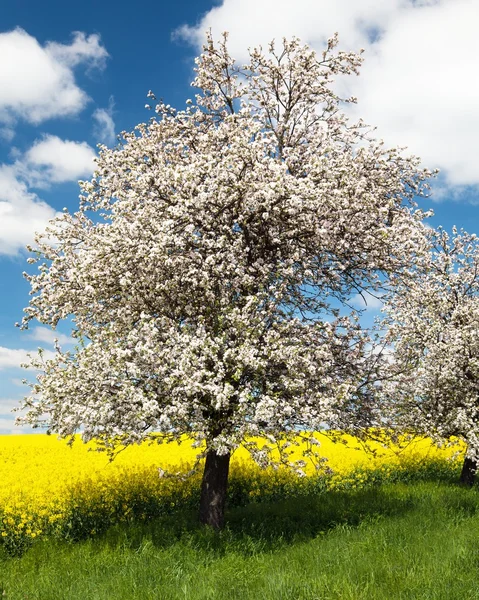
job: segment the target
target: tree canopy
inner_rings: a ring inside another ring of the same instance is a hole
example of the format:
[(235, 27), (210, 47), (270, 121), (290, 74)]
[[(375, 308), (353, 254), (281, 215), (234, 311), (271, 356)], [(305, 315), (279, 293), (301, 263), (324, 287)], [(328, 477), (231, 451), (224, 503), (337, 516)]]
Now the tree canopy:
[(467, 444), (467, 457), (476, 464), (479, 457), (479, 243), (476, 235), (454, 229), (451, 235), (440, 229), (429, 231), (430, 249), (414, 266), (413, 277), (396, 285), (395, 292), (386, 304), (383, 325), (386, 331), (386, 342), (394, 348), (389, 369), (391, 375), (380, 387), (384, 403), (382, 413), (389, 416), (392, 429), (429, 436), (441, 444), (454, 436)]
[[(343, 109), (348, 101), (334, 93), (334, 77), (358, 73), (361, 55), (337, 51), (337, 37), (332, 37), (321, 56), (295, 39), (252, 50), (248, 64), (240, 65), (228, 54), (226, 34), (218, 44), (209, 35), (202, 55), (196, 60), (195, 97), (180, 111), (160, 101), (153, 119), (124, 134), (117, 148), (101, 147), (93, 180), (80, 183), (82, 195), (78, 212), (65, 212), (38, 238), (32, 263), (39, 262), (39, 272), (28, 276), (33, 294), (22, 325), (25, 329), (33, 318), (54, 328), (62, 320), (73, 319), (78, 348), (35, 363), (42, 371), (25, 402), (27, 423), (46, 423), (50, 431), (69, 437), (81, 427), (84, 439), (98, 439), (108, 446), (138, 442), (159, 433), (172, 439), (188, 433), (199, 444), (206, 442), (206, 457), (228, 457), (240, 443), (246, 444), (259, 464), (267, 464), (278, 438), (292, 432), (322, 427), (349, 428), (360, 419), (361, 398), (367, 398), (369, 337), (360, 325), (350, 300), (358, 293), (379, 290), (392, 273), (405, 273), (413, 257), (426, 251), (424, 216), (413, 200), (424, 192), (430, 172), (419, 167), (419, 160), (376, 140), (363, 122), (350, 123)], [(271, 444), (253, 442), (256, 435), (267, 435)]]

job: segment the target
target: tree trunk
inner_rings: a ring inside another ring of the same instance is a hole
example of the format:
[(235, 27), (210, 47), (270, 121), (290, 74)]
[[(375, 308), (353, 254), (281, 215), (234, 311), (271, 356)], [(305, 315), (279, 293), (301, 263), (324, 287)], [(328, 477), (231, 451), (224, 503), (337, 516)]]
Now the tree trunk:
[(474, 483), (476, 474), (477, 466), (476, 461), (470, 458), (465, 457), (460, 477), (460, 483), (468, 487), (472, 487)]
[(222, 455), (218, 455), (215, 450), (209, 450), (207, 453), (201, 488), (200, 509), (200, 522), (209, 525), (219, 531), (224, 525), (224, 516), (228, 477), (230, 458), (230, 454)]

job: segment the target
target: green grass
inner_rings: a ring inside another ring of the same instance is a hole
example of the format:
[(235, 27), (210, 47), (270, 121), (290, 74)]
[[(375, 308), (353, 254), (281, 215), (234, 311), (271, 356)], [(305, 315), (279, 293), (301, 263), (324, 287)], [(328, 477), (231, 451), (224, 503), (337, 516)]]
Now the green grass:
[(197, 526), (194, 513), (186, 511), (152, 520), (146, 524), (115, 526), (99, 537), (76, 543), (46, 540), (36, 544), (21, 557), (0, 556), (0, 598), (51, 600), (144, 600), (152, 599), (283, 600), (327, 600), (425, 599), (430, 600), (479, 599), (479, 494), (477, 489), (468, 490), (446, 482), (422, 482), (388, 484), (358, 491), (322, 492), (271, 503), (266, 502), (233, 508), (228, 513), (227, 528), (219, 534)]

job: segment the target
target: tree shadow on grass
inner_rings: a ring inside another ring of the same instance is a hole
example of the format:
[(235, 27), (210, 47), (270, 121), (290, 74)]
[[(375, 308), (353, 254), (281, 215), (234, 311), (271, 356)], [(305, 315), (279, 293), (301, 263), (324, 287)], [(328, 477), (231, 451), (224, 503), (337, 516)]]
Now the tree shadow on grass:
[(311, 496), (293, 496), (280, 501), (255, 503), (231, 508), (227, 511), (225, 530), (216, 532), (207, 527), (199, 525), (196, 511), (185, 510), (153, 519), (148, 523), (126, 526), (116, 526), (107, 531), (103, 537), (104, 543), (138, 549), (149, 539), (156, 548), (168, 548), (177, 543), (219, 555), (233, 551), (245, 554), (274, 551), (285, 545), (305, 541), (329, 532), (339, 526), (358, 527), (361, 523), (387, 517), (400, 516), (414, 509), (417, 501), (404, 487), (390, 488), (373, 488), (355, 491), (325, 492)]

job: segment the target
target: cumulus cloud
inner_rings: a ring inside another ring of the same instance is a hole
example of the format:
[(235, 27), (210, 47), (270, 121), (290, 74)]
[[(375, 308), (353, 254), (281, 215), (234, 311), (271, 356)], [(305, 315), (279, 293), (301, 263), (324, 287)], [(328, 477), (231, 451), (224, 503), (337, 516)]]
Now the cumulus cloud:
[(30, 332), (29, 338), (36, 341), (46, 343), (52, 345), (54, 344), (54, 340), (58, 338), (58, 344), (63, 345), (72, 344), (76, 342), (72, 338), (57, 331), (54, 331), (46, 327), (35, 327), (28, 331)]
[(73, 32), (73, 40), (70, 45), (60, 44), (56, 42), (48, 42), (45, 47), (47, 54), (60, 63), (67, 66), (72, 67), (82, 63), (87, 63), (91, 67), (103, 69), (108, 55), (106, 49), (101, 45), (100, 36), (96, 34), (87, 36), (82, 32)]
[[(13, 165), (0, 165), (0, 254), (14, 255), (27, 244), (32, 242), (35, 232), (43, 230), (48, 222), (57, 214), (54, 209), (29, 190), (26, 184), (18, 178), (18, 173)], [(1, 350), (0, 352), (0, 369), (1, 367)]]
[(92, 116), (94, 123), (93, 134), (102, 143), (112, 146), (116, 142), (115, 127), (113, 116), (114, 103), (111, 97), (108, 108), (100, 108), (95, 110)]
[(25, 426), (15, 426), (13, 415), (11, 418), (6, 417), (4, 418), (0, 418), (0, 434), (3, 435), (10, 434), (12, 435), (36, 433), (44, 433), (44, 430), (38, 429), (34, 430), (29, 427)]
[(99, 36), (95, 35), (87, 36), (83, 33), (75, 33), (71, 44), (60, 44), (56, 42), (49, 42), (43, 46), (37, 40), (22, 29), (18, 29), (0, 34), (0, 122), (9, 124), (18, 119), (23, 119), (31, 123), (36, 124), (54, 117), (63, 117), (78, 114), (85, 106), (89, 99), (87, 95), (76, 83), (73, 68), (81, 64), (89, 68), (102, 68), (108, 55), (107, 51), (101, 44)]
[(20, 368), (22, 363), (28, 362), (28, 355), (30, 351), (22, 349), (13, 349), (4, 347), (0, 347), (0, 369)]
[(95, 151), (85, 142), (78, 142), (67, 140), (63, 140), (56, 136), (48, 135), (34, 143), (32, 147), (26, 152), (21, 161), (17, 162), (18, 168), (23, 165), (23, 173), (33, 181), (41, 181), (45, 184), (58, 183), (77, 180), (82, 177), (93, 175)]
[(204, 33), (211, 28), (214, 37), (227, 30), (230, 34), (230, 51), (239, 61), (247, 58), (246, 47), (262, 44), (265, 48), (271, 39), (280, 40), (284, 37), (298, 36), (304, 41), (321, 48), (329, 37), (335, 32), (339, 30), (343, 47), (350, 50), (357, 50), (370, 44), (370, 39), (378, 37), (389, 25), (404, 5), (409, 3), (402, 0), (333, 0), (298, 0), (293, 3), (288, 0), (223, 0), (222, 4), (214, 7), (194, 26), (184, 25), (175, 31), (174, 36), (185, 39), (200, 48), (204, 40)]
[(362, 294), (357, 294), (353, 297), (351, 301), (353, 305), (360, 309), (365, 310), (372, 311), (376, 311), (382, 308), (383, 302), (380, 298), (373, 295), (367, 292), (363, 292)]
[(0, 165), (0, 254), (13, 255), (33, 241), (35, 232), (43, 231), (48, 222), (55, 217), (58, 213), (35, 193), (31, 191), (31, 187), (48, 188), (54, 184), (70, 181), (76, 181), (80, 178), (92, 176), (94, 168), (93, 158), (95, 154), (92, 148), (84, 142), (65, 140), (49, 135), (35, 142), (32, 147), (23, 154), (17, 154), (16, 160), (11, 164)]
[(15, 427), (15, 419), (14, 415), (10, 416), (8, 414), (4, 416), (0, 413), (0, 435), (6, 435), (10, 434), (12, 435), (26, 433), (31, 433), (26, 431), (25, 431), (23, 427)]
[(442, 169), (448, 183), (452, 185), (479, 185), (479, 171), (474, 159), (479, 131), (479, 81), (472, 74), (476, 72), (479, 55), (476, 30), (479, 19), (479, 2), (468, 0), (456, 0), (406, 11), (383, 36), (376, 52), (368, 58), (364, 66), (364, 77), (359, 78), (357, 91), (366, 120), (373, 121), (385, 141), (407, 146), (412, 152), (421, 156), (425, 164)]
[(15, 136), (15, 132), (13, 128), (11, 127), (6, 126), (4, 127), (0, 127), (0, 139), (6, 142), (11, 142)]
[(367, 123), (378, 126), (377, 135), (391, 145), (407, 146), (409, 152), (421, 156), (425, 165), (443, 170), (447, 185), (479, 185), (479, 172), (474, 159), (479, 131), (479, 82), (475, 76), (479, 59), (476, 28), (479, 21), (479, 2), (475, 0), (331, 0), (298, 0), (293, 3), (288, 0), (225, 0), (213, 8), (195, 25), (183, 25), (174, 35), (187, 40), (199, 48), (204, 40), (204, 32), (211, 28), (216, 39), (225, 30), (230, 32), (230, 51), (240, 62), (246, 58), (245, 48), (295, 35), (319, 50), (323, 50), (325, 42), (335, 31), (339, 32), (341, 49), (350, 50), (365, 48), (365, 61), (360, 79), (350, 78), (347, 92), (358, 97), (359, 105), (353, 108), (354, 116), (362, 116)]
[(12, 412), (12, 410), (20, 406), (21, 399), (4, 398), (0, 398), (0, 434), (16, 434), (40, 432), (45, 431), (41, 429), (34, 429), (27, 425), (19, 426), (15, 425), (15, 417), (22, 413)]
[[(9, 415), (13, 410), (19, 406), (20, 399), (10, 398), (0, 398), (0, 415)], [(28, 391), (26, 387), (25, 386), (25, 390)]]
[[(29, 362), (28, 354), (35, 355), (37, 350), (13, 349), (0, 346), (0, 370), (5, 369), (21, 368), (21, 365)], [(46, 360), (54, 357), (55, 353), (46, 349), (43, 355)]]

